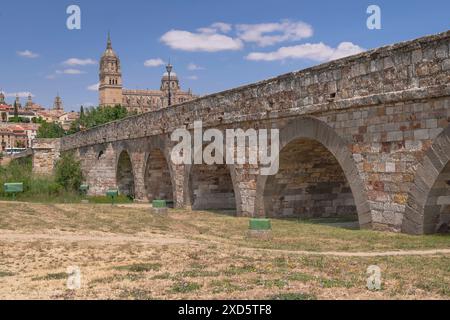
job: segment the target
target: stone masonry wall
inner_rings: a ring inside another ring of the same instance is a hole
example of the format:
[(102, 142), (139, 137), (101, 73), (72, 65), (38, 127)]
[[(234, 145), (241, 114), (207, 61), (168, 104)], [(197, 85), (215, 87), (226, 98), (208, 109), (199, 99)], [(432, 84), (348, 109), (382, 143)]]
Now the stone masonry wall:
[(283, 149), (280, 155), (280, 169), (277, 175), (269, 177), (264, 192), (266, 215), (270, 216), (297, 217), (307, 218), (316, 217), (335, 217), (340, 216), (357, 218), (357, 213), (352, 193), (344, 173), (335, 158), (326, 148), (316, 141), (308, 140), (296, 140)]
[(147, 113), (104, 125), (62, 138), (62, 150), (73, 149), (83, 146), (128, 139), (164, 134), (178, 128), (187, 126), (192, 127), (195, 120), (203, 120), (204, 127), (288, 116), (310, 115), (366, 106), (381, 106), (392, 103), (437, 97), (448, 96), (450, 91), (449, 87), (450, 61), (449, 54), (450, 30), (443, 33), (369, 51), (363, 53), (246, 86), (214, 94), (158, 111)]
[(53, 173), (55, 164), (60, 154), (60, 139), (35, 139), (32, 143), (33, 159), (32, 168), (34, 174), (43, 175), (50, 175)]
[(209, 165), (204, 164), (200, 165), (194, 165), (191, 171), (190, 178), (191, 201), (193, 210), (216, 209), (236, 209), (236, 205), (233, 185), (229, 169), (226, 164), (218, 165)]

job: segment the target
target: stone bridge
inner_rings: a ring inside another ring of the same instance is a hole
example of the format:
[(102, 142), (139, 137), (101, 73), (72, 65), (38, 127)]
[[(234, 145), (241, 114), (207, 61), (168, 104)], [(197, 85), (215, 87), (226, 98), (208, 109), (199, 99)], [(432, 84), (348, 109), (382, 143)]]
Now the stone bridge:
[[(214, 94), (158, 111), (131, 117), (62, 138), (60, 142), (61, 152), (74, 151), (81, 161), (84, 174), (92, 194), (104, 194), (108, 188), (115, 187), (138, 200), (146, 201), (158, 198), (173, 200), (176, 207), (191, 207), (195, 209), (234, 209), (238, 215), (280, 217), (353, 217), (358, 220), (361, 227), (415, 234), (431, 233), (447, 230), (450, 217), (450, 30), (442, 33), (377, 49), (264, 81)], [(279, 173), (272, 176), (260, 175), (260, 165), (175, 165), (170, 158), (171, 149), (177, 144), (170, 139), (172, 131), (179, 128), (193, 129), (193, 122), (201, 119), (205, 128), (279, 129), (280, 135)]]

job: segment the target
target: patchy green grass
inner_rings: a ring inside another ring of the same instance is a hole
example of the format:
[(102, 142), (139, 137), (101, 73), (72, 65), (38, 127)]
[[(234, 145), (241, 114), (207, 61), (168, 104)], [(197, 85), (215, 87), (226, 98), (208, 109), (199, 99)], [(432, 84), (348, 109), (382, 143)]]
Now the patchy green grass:
[(11, 272), (5, 271), (0, 271), (0, 278), (4, 277), (8, 277), (13, 276), (16, 274)]
[(64, 272), (59, 272), (61, 273), (50, 273), (44, 276), (31, 278), (34, 281), (45, 281), (68, 279), (68, 274)]
[[(0, 207), (0, 236), (6, 240), (0, 242), (1, 280), (7, 290), (0, 290), (0, 299), (204, 299), (285, 299), (289, 300), (326, 299), (450, 299), (450, 254), (439, 254), (423, 256), (383, 256), (371, 257), (304, 254), (296, 251), (308, 249), (313, 252), (334, 251), (375, 251), (410, 249), (448, 248), (449, 237), (431, 236), (416, 237), (380, 232), (339, 229), (317, 223), (301, 222), (293, 220), (272, 220), (276, 237), (270, 242), (246, 240), (248, 219), (207, 212), (192, 212), (184, 210), (172, 210), (165, 216), (151, 214), (148, 208), (131, 205), (114, 206), (99, 204), (53, 204), (3, 203)], [(82, 290), (67, 291), (65, 285), (66, 274), (61, 272), (71, 265), (79, 266), (82, 273)], [(377, 265), (381, 268), (382, 291), (370, 291), (367, 287), (367, 267)], [(44, 287), (35, 281), (46, 281)], [(88, 240), (76, 240), (76, 235)]]
[(118, 266), (114, 267), (114, 269), (119, 270), (125, 270), (131, 272), (143, 272), (154, 271), (158, 271), (161, 269), (162, 265), (159, 263), (136, 263), (138, 264), (134, 264), (122, 266)]
[(209, 287), (211, 287), (213, 293), (221, 293), (226, 292), (224, 293), (229, 293), (237, 291), (244, 291), (247, 289), (246, 288), (240, 285), (233, 283), (233, 281), (229, 279), (224, 279), (220, 280), (213, 280), (209, 283)]
[(119, 295), (120, 299), (133, 300), (155, 300), (152, 296), (151, 291), (140, 289), (138, 288), (130, 289), (126, 289), (122, 290)]
[(317, 278), (313, 276), (312, 275), (300, 272), (295, 272), (288, 274), (286, 277), (287, 280), (290, 281), (309, 282), (313, 281)]
[(94, 286), (98, 284), (107, 284), (117, 282), (129, 281), (133, 282), (138, 281), (144, 278), (144, 275), (135, 273), (128, 273), (126, 274), (118, 274), (110, 276), (99, 278), (97, 278), (89, 282), (90, 287)]
[(195, 269), (193, 270), (189, 270), (181, 272), (176, 274), (176, 277), (187, 278), (210, 277), (216, 277), (220, 275), (221, 273), (217, 271), (211, 271)]
[[(76, 192), (70, 191), (61, 191), (57, 194), (39, 194), (20, 193), (16, 194), (15, 202), (20, 202), (42, 204), (80, 204), (83, 200), (87, 200), (93, 204), (111, 204), (111, 199), (105, 196), (83, 196)], [(114, 201), (115, 204), (126, 204), (133, 203), (133, 199), (123, 195), (119, 195)], [(5, 196), (0, 196), (0, 201), (13, 201), (12, 196), (7, 196), (3, 195)]]
[(197, 283), (193, 282), (183, 281), (178, 281), (171, 287), (170, 292), (175, 293), (188, 293), (199, 290), (201, 287), (201, 285)]
[(280, 293), (270, 297), (269, 300), (317, 300), (317, 298), (315, 295), (306, 293)]
[(239, 266), (232, 265), (224, 271), (224, 275), (229, 276), (238, 275), (246, 273), (252, 273), (257, 272), (257, 270), (255, 266), (249, 264), (245, 264), (247, 265)]
[(172, 277), (171, 273), (167, 272), (159, 274), (158, 274), (152, 277), (151, 279), (154, 280), (166, 280), (171, 278)]
[(348, 252), (363, 251), (375, 251), (444, 248), (450, 248), (450, 235), (435, 235), (413, 236), (404, 234), (366, 230), (354, 230), (336, 227), (324, 223), (325, 219), (302, 220), (290, 219), (272, 219), (273, 239), (269, 241), (261, 241), (244, 238), (248, 228), (248, 218), (232, 216), (209, 212), (195, 212), (196, 219), (191, 214), (187, 217), (179, 216), (192, 228), (201, 228), (202, 232), (198, 237), (193, 233), (192, 238), (197, 239), (206, 236), (215, 236), (242, 246), (271, 249), (313, 251), (344, 251)]
[(262, 286), (270, 289), (275, 287), (281, 289), (286, 287), (290, 284), (289, 283), (287, 280), (283, 279), (263, 279), (259, 278), (254, 281), (254, 284), (258, 286)]

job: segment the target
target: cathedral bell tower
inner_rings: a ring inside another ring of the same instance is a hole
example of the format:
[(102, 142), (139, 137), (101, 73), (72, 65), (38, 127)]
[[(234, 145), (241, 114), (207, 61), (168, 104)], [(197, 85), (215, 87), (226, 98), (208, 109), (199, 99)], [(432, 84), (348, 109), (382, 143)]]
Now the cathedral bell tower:
[(99, 106), (114, 106), (118, 104), (122, 104), (122, 78), (121, 71), (120, 60), (112, 48), (112, 44), (111, 41), (110, 36), (108, 33), (107, 47), (104, 53), (101, 58), (100, 62), (99, 79)]

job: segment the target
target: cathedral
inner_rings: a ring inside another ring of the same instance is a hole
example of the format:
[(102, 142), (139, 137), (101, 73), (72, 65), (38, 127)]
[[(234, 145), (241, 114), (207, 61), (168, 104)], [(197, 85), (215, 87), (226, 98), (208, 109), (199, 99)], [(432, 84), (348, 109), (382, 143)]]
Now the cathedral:
[(169, 106), (169, 88), (170, 86), (171, 105), (180, 103), (197, 98), (192, 93), (190, 89), (186, 91), (181, 90), (178, 77), (174, 72), (170, 72), (170, 80), (168, 72), (164, 73), (161, 82), (161, 86), (159, 90), (133, 90), (123, 89), (120, 59), (114, 51), (112, 47), (110, 36), (108, 34), (107, 47), (100, 60), (99, 81), (99, 106), (113, 106), (119, 104), (127, 108), (128, 112), (135, 112), (139, 113), (157, 110)]

